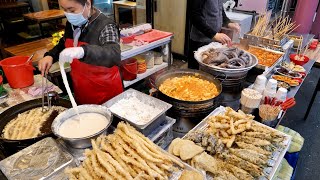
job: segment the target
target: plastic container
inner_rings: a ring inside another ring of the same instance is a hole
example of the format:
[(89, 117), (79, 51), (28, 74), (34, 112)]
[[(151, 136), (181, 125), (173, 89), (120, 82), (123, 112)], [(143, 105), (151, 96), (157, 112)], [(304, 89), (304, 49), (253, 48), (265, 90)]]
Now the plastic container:
[(277, 80), (271, 79), (270, 79), (267, 84), (265, 90), (270, 92), (271, 93), (276, 93), (277, 87)]
[(309, 61), (309, 58), (306, 56), (300, 55), (300, 57), (303, 56), (304, 58), (304, 60), (303, 61), (295, 60), (295, 56), (298, 54), (291, 54), (290, 56), (290, 60), (297, 65), (303, 66), (304, 65)]
[(259, 75), (258, 77), (257, 75), (256, 81), (255, 79), (254, 85), (258, 85), (265, 86), (267, 81), (267, 78), (263, 75)]
[(286, 100), (287, 96), (288, 90), (284, 88), (279, 88), (277, 92), (276, 97), (277, 99), (283, 102)]
[(264, 99), (266, 97), (274, 98), (276, 96), (276, 92), (272, 91), (268, 91), (266, 88), (263, 93), (263, 98), (261, 99)]
[(124, 80), (128, 81), (133, 80), (137, 78), (138, 70), (137, 60), (134, 58), (129, 58), (131, 59), (127, 59), (123, 61), (121, 61), (121, 68), (120, 68), (122, 73), (123, 79)]
[(155, 64), (154, 61), (154, 53), (152, 52), (148, 52), (144, 54), (146, 60), (147, 68), (148, 69), (149, 69), (153, 68)]
[(161, 65), (163, 62), (163, 57), (161, 53), (155, 52), (154, 53), (154, 64), (157, 65)]
[(256, 90), (257, 91), (262, 94), (265, 89), (266, 85), (267, 79), (265, 76), (261, 75), (257, 76), (257, 77), (255, 81), (252, 89)]
[(34, 75), (33, 70), (35, 70), (33, 66), (32, 67), (32, 62), (31, 60), (28, 64), (27, 61), (29, 57), (25, 56), (17, 56), (13, 57), (7, 58), (0, 61), (0, 65), (3, 69), (6, 77), (10, 86), (13, 88), (22, 88), (27, 87), (33, 84), (34, 82)]
[(135, 35), (131, 35), (133, 36), (121, 37), (121, 39), (123, 44), (129, 44), (133, 42), (135, 38)]
[(148, 134), (148, 138), (152, 140), (152, 141), (163, 149), (167, 149), (165, 148), (172, 142), (173, 138), (173, 125), (176, 121), (176, 120), (171, 118), (167, 116), (164, 124), (162, 124), (149, 135)]
[(147, 66), (145, 58), (143, 55), (139, 55), (134, 57), (137, 59), (138, 69), (138, 74), (142, 74), (142, 73), (146, 72), (147, 68)]

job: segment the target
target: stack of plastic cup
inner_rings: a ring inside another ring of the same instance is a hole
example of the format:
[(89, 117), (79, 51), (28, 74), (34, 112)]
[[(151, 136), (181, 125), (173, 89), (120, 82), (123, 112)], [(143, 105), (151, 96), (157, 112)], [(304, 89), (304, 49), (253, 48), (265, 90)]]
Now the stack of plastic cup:
[(271, 79), (270, 79), (267, 84), (265, 90), (263, 92), (263, 98), (266, 97), (270, 97), (272, 98), (276, 96), (277, 88), (277, 80)]
[(279, 88), (276, 94), (277, 101), (278, 100), (279, 100), (283, 102), (286, 100), (287, 96), (288, 90), (284, 88)]
[(256, 79), (253, 86), (253, 89), (261, 93), (262, 94), (266, 87), (267, 78), (265, 76), (261, 75), (258, 75)]

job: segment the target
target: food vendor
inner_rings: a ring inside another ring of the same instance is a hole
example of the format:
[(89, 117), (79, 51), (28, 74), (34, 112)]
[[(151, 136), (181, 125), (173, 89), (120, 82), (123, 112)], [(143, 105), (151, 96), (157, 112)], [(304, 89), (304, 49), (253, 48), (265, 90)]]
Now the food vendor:
[(39, 61), (38, 66), (42, 74), (47, 73), (54, 62), (59, 60), (61, 62), (71, 63), (71, 75), (75, 97), (78, 104), (101, 104), (124, 91), (123, 87), (118, 65), (119, 66), (121, 59), (121, 53), (119, 41), (119, 32), (114, 22), (93, 6), (93, 0), (59, 0), (59, 4), (64, 11), (68, 22), (66, 23), (65, 34), (54, 48), (45, 54), (44, 58)]
[(190, 17), (191, 19), (191, 26), (192, 24), (190, 35), (190, 41), (188, 57), (188, 67), (192, 69), (199, 69), (199, 65), (196, 59), (194, 59), (194, 51), (197, 51), (197, 49), (210, 43), (214, 41), (219, 42), (223, 44), (231, 44), (231, 39), (226, 34), (220, 33), (222, 26), (225, 26), (239, 33), (240, 33), (240, 27), (238, 23), (232, 23), (226, 15), (223, 6), (223, 0), (192, 0)]

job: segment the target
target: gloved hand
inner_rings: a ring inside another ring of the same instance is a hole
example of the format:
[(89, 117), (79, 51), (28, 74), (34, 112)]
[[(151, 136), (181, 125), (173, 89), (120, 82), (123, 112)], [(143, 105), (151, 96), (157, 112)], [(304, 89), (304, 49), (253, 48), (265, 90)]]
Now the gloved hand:
[(237, 33), (240, 34), (241, 30), (241, 28), (239, 24), (237, 23), (229, 23), (228, 26), (230, 28)]
[(59, 56), (59, 62), (66, 63), (64, 62), (72, 63), (73, 59), (80, 59), (84, 57), (84, 49), (81, 47), (70, 47), (72, 48), (67, 48), (62, 51)]

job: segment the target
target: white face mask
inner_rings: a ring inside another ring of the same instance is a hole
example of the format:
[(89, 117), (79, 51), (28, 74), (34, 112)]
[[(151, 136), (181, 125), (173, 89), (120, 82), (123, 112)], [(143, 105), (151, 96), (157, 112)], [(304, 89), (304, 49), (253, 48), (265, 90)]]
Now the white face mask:
[[(72, 25), (76, 26), (80, 26), (84, 24), (89, 20), (87, 19), (83, 16), (83, 14), (86, 7), (87, 7), (86, 4), (85, 5), (82, 12), (77, 14), (75, 13), (70, 13), (64, 12), (65, 15), (67, 19)], [(89, 13), (90, 15), (90, 10)]]

